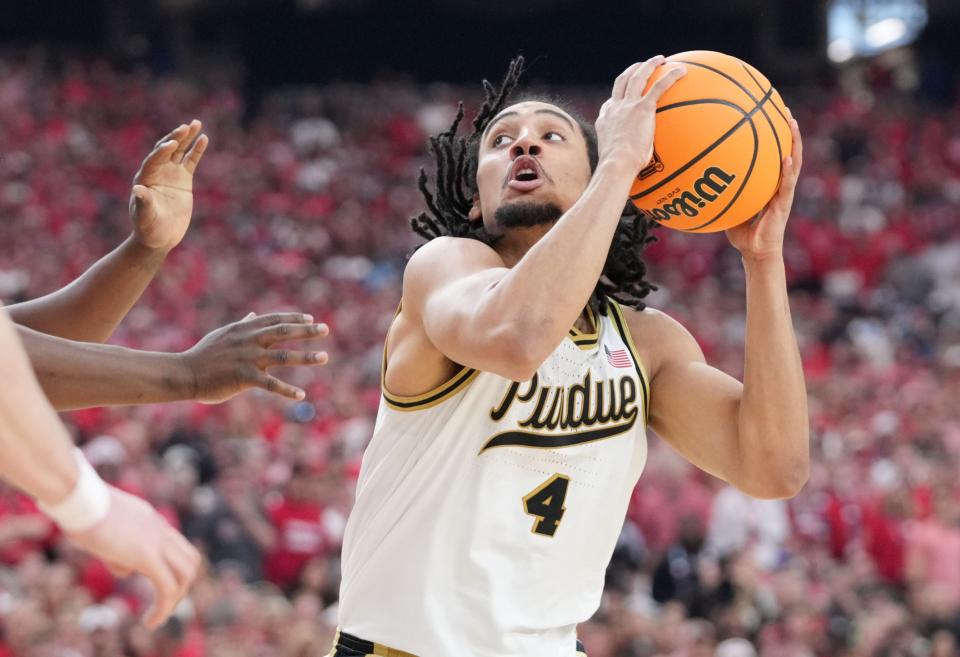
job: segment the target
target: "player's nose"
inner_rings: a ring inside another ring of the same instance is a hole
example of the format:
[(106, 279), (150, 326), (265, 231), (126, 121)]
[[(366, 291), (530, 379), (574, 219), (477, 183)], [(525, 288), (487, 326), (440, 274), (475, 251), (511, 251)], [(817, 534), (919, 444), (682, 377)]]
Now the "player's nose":
[(525, 155), (536, 156), (541, 152), (541, 148), (531, 138), (529, 132), (525, 131), (518, 136), (511, 148), (511, 159), (514, 160), (521, 156)]

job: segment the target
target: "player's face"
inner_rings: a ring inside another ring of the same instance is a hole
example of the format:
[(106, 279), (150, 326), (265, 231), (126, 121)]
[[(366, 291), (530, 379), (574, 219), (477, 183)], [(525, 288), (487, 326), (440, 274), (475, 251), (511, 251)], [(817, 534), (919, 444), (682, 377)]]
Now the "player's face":
[(552, 206), (561, 213), (567, 211), (583, 193), (591, 177), (587, 145), (580, 127), (572, 117), (560, 108), (548, 103), (532, 101), (517, 104), (504, 109), (490, 123), (482, 136), (479, 151), (477, 178), (479, 200), (471, 215), (482, 216), (489, 232), (502, 233), (503, 222), (497, 222), (498, 210), (510, 205)]

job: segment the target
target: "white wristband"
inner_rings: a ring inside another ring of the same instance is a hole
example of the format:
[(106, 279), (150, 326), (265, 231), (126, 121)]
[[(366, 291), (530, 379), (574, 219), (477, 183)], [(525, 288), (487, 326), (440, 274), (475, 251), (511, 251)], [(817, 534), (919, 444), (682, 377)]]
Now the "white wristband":
[(110, 507), (110, 488), (99, 476), (77, 447), (73, 451), (77, 467), (77, 482), (70, 494), (60, 502), (51, 506), (38, 501), (38, 508), (60, 526), (63, 531), (71, 533), (84, 531), (91, 528), (106, 516)]

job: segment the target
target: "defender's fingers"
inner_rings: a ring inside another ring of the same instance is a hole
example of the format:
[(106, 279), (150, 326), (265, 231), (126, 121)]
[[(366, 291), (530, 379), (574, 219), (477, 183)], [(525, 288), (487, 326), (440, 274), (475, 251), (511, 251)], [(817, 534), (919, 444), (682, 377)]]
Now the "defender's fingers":
[(186, 595), (195, 580), (199, 567), (199, 563), (190, 555), (181, 551), (178, 546), (169, 546), (164, 555), (164, 560), (175, 576), (178, 587), (176, 601), (174, 607)]
[(193, 145), (184, 157), (184, 165), (190, 174), (194, 173), (198, 165), (204, 154), (209, 143), (209, 139), (206, 134), (201, 134), (195, 141)]
[(189, 125), (186, 134), (177, 139), (179, 145), (171, 157), (174, 162), (180, 162), (189, 148), (200, 133), (202, 126), (200, 120), (194, 119)]
[(181, 124), (155, 143), (154, 148), (158, 147), (165, 142), (172, 140), (177, 141), (187, 131), (189, 126), (186, 124)]
[(166, 564), (161, 556), (157, 554), (152, 557), (148, 571), (143, 573), (153, 585), (155, 592), (155, 598), (145, 618), (145, 623), (149, 629), (156, 629), (167, 619), (179, 600), (179, 586), (173, 570)]
[(647, 61), (641, 66), (634, 71), (628, 79), (624, 91), (624, 98), (633, 98), (637, 99), (641, 98), (648, 81), (651, 76), (658, 67), (664, 64), (665, 60), (661, 56)]
[(328, 363), (328, 356), (327, 352), (321, 351), (297, 351), (281, 349), (264, 349), (260, 354), (258, 360), (258, 364), (262, 367), (296, 366), (307, 365), (322, 365)]
[(260, 328), (278, 325), (279, 324), (308, 324), (313, 322), (312, 315), (298, 312), (292, 313), (272, 313), (264, 315), (260, 315), (250, 320), (244, 320), (245, 323), (254, 328)]
[(652, 85), (645, 97), (649, 97), (656, 103), (667, 90), (681, 78), (685, 75), (687, 71), (686, 67), (681, 64), (671, 64), (661, 77)]
[(279, 342), (296, 341), (326, 336), (330, 332), (326, 324), (279, 324), (274, 326), (259, 329), (255, 334), (258, 343), (264, 346), (270, 346)]
[(282, 381), (271, 375), (265, 374), (260, 374), (254, 381), (254, 385), (271, 393), (280, 395), (295, 400), (301, 400), (305, 398), (305, 392), (301, 389)]
[(160, 143), (145, 157), (138, 172), (137, 179), (144, 174), (148, 174), (167, 163), (178, 146), (176, 139), (171, 139)]

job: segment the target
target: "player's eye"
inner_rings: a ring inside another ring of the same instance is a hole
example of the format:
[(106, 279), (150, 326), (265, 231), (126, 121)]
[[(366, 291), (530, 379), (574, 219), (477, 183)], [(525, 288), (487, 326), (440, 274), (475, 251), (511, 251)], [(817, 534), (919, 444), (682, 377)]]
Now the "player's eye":
[(550, 141), (564, 141), (563, 135), (558, 132), (554, 131), (549, 131), (544, 134), (544, 139)]
[(502, 133), (494, 137), (491, 143), (495, 147), (503, 145), (511, 139), (509, 135)]

